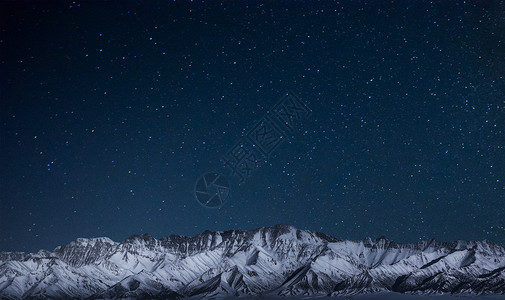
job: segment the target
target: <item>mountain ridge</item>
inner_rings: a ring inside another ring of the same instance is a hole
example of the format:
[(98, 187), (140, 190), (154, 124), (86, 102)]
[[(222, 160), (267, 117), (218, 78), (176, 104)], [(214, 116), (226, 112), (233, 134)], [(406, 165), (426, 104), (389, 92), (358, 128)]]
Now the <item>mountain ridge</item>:
[(298, 229), (286, 223), (251, 230), (205, 231), (192, 237), (175, 235), (158, 239), (146, 234), (132, 235), (119, 243), (105, 237), (85, 239), (79, 238), (67, 244), (55, 248), (52, 252), (41, 250), (36, 253), (10, 252), (0, 252), (0, 299), (50, 298), (57, 299), (73, 298), (77, 299), (162, 298), (247, 296), (273, 295), (280, 296), (318, 295), (345, 296), (382, 292), (392, 292), (414, 294), (464, 294), (468, 295), (505, 294), (505, 249), (491, 241), (468, 241), (440, 242), (433, 239), (409, 244), (396, 243), (384, 237), (352, 241), (338, 239), (323, 233)]

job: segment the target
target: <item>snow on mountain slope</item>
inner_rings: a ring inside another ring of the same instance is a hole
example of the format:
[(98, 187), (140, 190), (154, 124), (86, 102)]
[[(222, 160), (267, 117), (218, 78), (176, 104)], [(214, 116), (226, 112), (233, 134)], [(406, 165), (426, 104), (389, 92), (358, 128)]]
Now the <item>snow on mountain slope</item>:
[(321, 295), (344, 296), (374, 293), (393, 292), (416, 294), (505, 294), (505, 249), (491, 242), (463, 241), (443, 243), (432, 240), (413, 244), (398, 244), (383, 238), (372, 240), (368, 238), (362, 241), (344, 241), (319, 233), (301, 230), (288, 225), (278, 225), (248, 231), (204, 232), (194, 237), (172, 236), (158, 240), (148, 235), (134, 235), (119, 244), (107, 238), (78, 239), (51, 252), (42, 250), (35, 254), (19, 253), (0, 253), (0, 299), (46, 298), (59, 299), (114, 299), (125, 298), (176, 299), (184, 297), (215, 297), (273, 295), (280, 296)]

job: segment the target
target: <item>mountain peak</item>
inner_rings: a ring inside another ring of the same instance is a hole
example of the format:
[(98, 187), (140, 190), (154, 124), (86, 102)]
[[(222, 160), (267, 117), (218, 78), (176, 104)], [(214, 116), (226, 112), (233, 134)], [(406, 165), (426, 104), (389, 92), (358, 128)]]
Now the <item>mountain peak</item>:
[(376, 240), (376, 242), (383, 241), (389, 241), (389, 239), (384, 236), (379, 236), (381, 237), (376, 238), (375, 242)]
[(103, 244), (108, 244), (113, 245), (118, 243), (115, 242), (107, 237), (97, 237), (93, 238), (78, 238), (72, 241), (68, 244), (63, 246), (59, 246), (55, 248), (55, 251), (62, 248), (63, 247), (81, 247), (86, 246), (90, 247), (99, 246)]
[(123, 241), (123, 243), (151, 243), (155, 241), (156, 241), (156, 239), (147, 233), (143, 233), (145, 234), (135, 234), (130, 236)]
[(266, 228), (270, 228), (274, 230), (291, 231), (295, 231), (298, 229), (293, 226), (294, 225), (288, 224), (276, 224), (270, 227), (264, 227)]

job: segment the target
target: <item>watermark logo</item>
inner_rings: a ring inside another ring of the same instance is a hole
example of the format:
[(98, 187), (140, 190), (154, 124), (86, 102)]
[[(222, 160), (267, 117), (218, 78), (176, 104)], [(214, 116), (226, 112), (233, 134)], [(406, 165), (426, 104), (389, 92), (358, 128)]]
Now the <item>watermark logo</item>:
[[(244, 183), (248, 177), (266, 161), (279, 145), (280, 145), (301, 125), (304, 120), (308, 120), (311, 115), (311, 111), (299, 97), (289, 91), (242, 137), (228, 150), (223, 158), (224, 165), (231, 173), (231, 175), (238, 179), (240, 185)], [(230, 188), (226, 179), (222, 174), (209, 172), (199, 177), (195, 186), (195, 196), (198, 202), (204, 206), (213, 208), (222, 206), (228, 197)], [(213, 187), (215, 181), (222, 188)]]
[(195, 185), (194, 192), (195, 197), (199, 203), (205, 207), (212, 208), (218, 208), (222, 206), (226, 201), (229, 195), (230, 189), (229, 183), (226, 178), (222, 174), (214, 172), (209, 172), (202, 175), (197, 181)]

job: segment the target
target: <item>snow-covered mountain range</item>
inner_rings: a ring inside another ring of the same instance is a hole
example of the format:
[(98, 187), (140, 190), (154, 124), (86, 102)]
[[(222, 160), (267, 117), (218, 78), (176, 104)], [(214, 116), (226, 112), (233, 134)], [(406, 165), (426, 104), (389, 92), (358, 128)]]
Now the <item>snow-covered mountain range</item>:
[(36, 253), (0, 252), (0, 299), (114, 299), (118, 298), (155, 299), (175, 299), (185, 297), (205, 298), (226, 296), (307, 295), (349, 296), (366, 293), (389, 292), (420, 294), (444, 293), (457, 294), (505, 294), (505, 248), (488, 241), (459, 241), (447, 243), (432, 240), (409, 244), (398, 244), (383, 238), (354, 241), (340, 240), (322, 233), (300, 230), (288, 225), (278, 225), (246, 231), (204, 232), (194, 237), (172, 236), (158, 240), (148, 235), (134, 235), (120, 243), (104, 238), (78, 239), (51, 252), (43, 250)]

